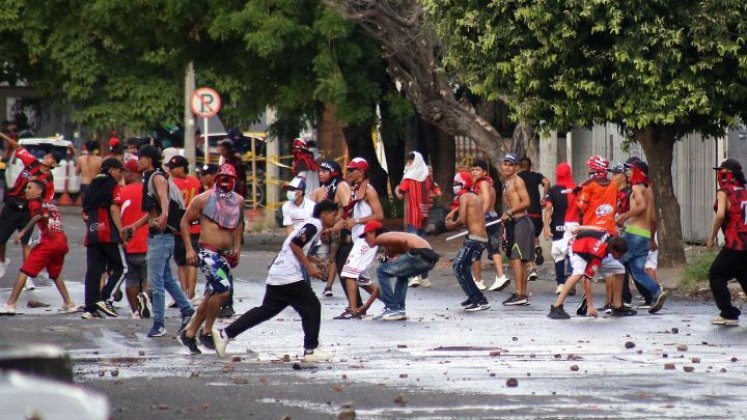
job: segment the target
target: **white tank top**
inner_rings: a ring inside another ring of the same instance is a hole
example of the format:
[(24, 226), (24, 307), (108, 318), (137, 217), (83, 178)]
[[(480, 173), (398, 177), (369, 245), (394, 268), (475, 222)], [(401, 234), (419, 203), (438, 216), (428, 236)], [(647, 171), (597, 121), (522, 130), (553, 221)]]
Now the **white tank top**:
[[(353, 208), (353, 219), (359, 219), (370, 216), (372, 214), (372, 210), (368, 203), (361, 199)], [(356, 224), (351, 230), (352, 235), (354, 241), (363, 240), (358, 237), (364, 232), (364, 224)], [(370, 188), (374, 187), (368, 186)]]

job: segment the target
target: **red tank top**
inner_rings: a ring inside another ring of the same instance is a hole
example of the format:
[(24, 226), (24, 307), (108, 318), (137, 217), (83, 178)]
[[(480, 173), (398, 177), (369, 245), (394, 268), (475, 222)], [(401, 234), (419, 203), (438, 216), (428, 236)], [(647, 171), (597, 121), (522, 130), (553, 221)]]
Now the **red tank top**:
[(726, 193), (730, 205), (726, 213), (726, 217), (722, 228), (725, 238), (725, 248), (733, 250), (742, 251), (747, 250), (747, 190), (743, 187), (739, 187), (732, 185), (728, 185), (720, 190)]

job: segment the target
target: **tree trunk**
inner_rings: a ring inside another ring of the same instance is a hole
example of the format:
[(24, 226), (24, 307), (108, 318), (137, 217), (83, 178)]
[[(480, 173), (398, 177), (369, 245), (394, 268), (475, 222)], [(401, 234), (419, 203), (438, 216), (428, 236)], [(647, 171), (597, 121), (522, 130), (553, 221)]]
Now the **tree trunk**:
[(350, 124), (343, 129), (350, 159), (360, 156), (367, 160), (369, 165), (368, 178), (371, 184), (377, 191), (382, 202), (388, 197), (387, 186), (387, 175), (381, 166), (376, 156), (371, 136), (371, 127)]
[(451, 203), (453, 196), (452, 186), (455, 169), (456, 159), (456, 146), (453, 137), (438, 129), (434, 129), (435, 135), (430, 144), (430, 161), (433, 168), (433, 177), (435, 181), (441, 188), (443, 194), (438, 203), (447, 206)]
[(657, 211), (657, 225), (660, 267), (674, 267), (686, 264), (680, 216), (680, 207), (674, 192), (671, 169), (673, 161), (673, 148), (676, 140), (672, 132), (659, 126), (649, 126), (642, 130), (635, 132), (635, 137), (644, 150), (650, 169), (650, 177), (653, 183), (653, 193)]

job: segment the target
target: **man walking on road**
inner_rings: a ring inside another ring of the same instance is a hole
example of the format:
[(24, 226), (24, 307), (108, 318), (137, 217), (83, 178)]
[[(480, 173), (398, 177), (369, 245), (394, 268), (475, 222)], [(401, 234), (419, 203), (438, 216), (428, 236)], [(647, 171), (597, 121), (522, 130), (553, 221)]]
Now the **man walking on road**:
[[(147, 260), (147, 248), (148, 228), (144, 224), (136, 230), (132, 236), (125, 241), (124, 247), (126, 268), (125, 277), (125, 291), (133, 319), (150, 318), (151, 312), (151, 305), (148, 293)], [(146, 214), (142, 210), (142, 183), (137, 158), (133, 157), (125, 163), (123, 176), (125, 184), (120, 193), (122, 203), (121, 208), (121, 222), (123, 226), (127, 226), (142, 218)]]
[[(200, 181), (195, 177), (188, 175), (189, 171), (189, 161), (184, 157), (180, 155), (174, 155), (165, 165), (169, 170), (172, 180), (181, 193), (184, 204), (188, 207), (195, 196), (200, 193), (202, 187)], [(181, 235), (175, 236), (174, 260), (177, 265), (178, 276), (182, 289), (188, 298), (192, 301), (197, 297), (195, 292), (197, 277), (196, 266), (189, 264), (186, 260), (186, 247)], [(193, 221), (190, 227), (190, 238), (193, 248), (196, 247), (200, 234), (200, 220), (198, 219)]]
[[(532, 222), (534, 229), (534, 248), (535, 258), (527, 263), (527, 267), (529, 271), (528, 278), (529, 281), (535, 281), (537, 277), (535, 264), (540, 265), (544, 263), (544, 259), (539, 242), (539, 237), (543, 230), (542, 207), (541, 198), (547, 196), (551, 185), (550, 180), (540, 173), (532, 171), (532, 161), (527, 157), (523, 157), (519, 163), (520, 171), (516, 174), (523, 179), (528, 195), (530, 204), (527, 210), (527, 214)], [(542, 186), (542, 193), (538, 190)]]

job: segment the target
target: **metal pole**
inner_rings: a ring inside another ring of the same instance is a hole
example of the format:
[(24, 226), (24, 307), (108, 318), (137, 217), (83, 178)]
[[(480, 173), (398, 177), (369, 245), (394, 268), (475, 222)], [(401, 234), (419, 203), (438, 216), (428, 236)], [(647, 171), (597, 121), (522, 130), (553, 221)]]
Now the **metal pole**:
[(208, 118), (204, 118), (204, 130), (203, 134), (204, 138), (204, 164), (208, 164), (210, 161), (209, 142), (208, 141), (209, 137), (208, 128)]
[[(444, 240), (446, 241), (450, 241), (457, 238), (467, 235), (469, 233), (467, 229), (464, 231), (448, 237)], [(484, 226), (487, 227), (500, 223), (502, 223), (500, 219), (489, 222)]]
[(192, 95), (195, 89), (195, 80), (194, 67), (192, 62), (189, 62), (187, 66), (185, 74), (184, 119), (184, 140), (185, 156), (190, 163), (190, 166), (196, 167), (196, 155), (195, 132), (195, 121), (190, 107)]
[(255, 209), (257, 208), (257, 200), (256, 202), (257, 194), (257, 169), (255, 137), (251, 137), (252, 168), (252, 208)]

